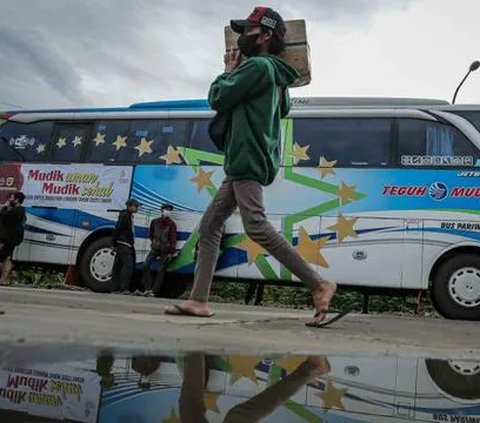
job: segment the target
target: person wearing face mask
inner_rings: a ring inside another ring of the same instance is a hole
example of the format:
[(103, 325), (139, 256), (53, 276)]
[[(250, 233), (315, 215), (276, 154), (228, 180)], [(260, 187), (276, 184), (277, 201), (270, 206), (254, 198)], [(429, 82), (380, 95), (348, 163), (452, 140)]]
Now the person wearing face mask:
[(159, 291), (163, 282), (166, 268), (176, 251), (177, 233), (177, 227), (171, 216), (173, 210), (173, 206), (169, 204), (164, 204), (161, 208), (161, 216), (150, 223), (149, 237), (151, 242), (151, 250), (146, 259), (143, 266), (143, 285), (145, 289), (145, 295), (151, 295), (153, 289), (152, 272), (151, 267), (157, 260), (159, 263), (159, 267), (155, 281), (155, 292)]
[[(231, 28), (240, 35), (238, 42), (239, 51), (228, 51), (224, 58), (225, 70), (211, 85), (208, 98), (211, 108), (218, 113), (229, 113), (231, 117), (226, 134), (224, 146), (225, 158), (224, 163), (225, 179), (203, 217), (201, 222), (198, 255), (193, 288), (188, 301), (165, 309), (167, 314), (209, 317), (214, 315), (207, 303), (220, 245), (223, 225), (238, 206), (246, 234), (253, 241), (258, 244), (300, 279), (310, 291), (316, 311), (315, 316), (306, 325), (318, 327), (323, 326), (343, 316), (346, 312), (340, 312), (333, 316), (329, 309), (329, 305), (336, 291), (336, 284), (323, 279), (277, 231), (273, 225), (267, 221), (263, 199), (263, 187), (272, 184), (279, 170), (281, 157), (281, 119), (288, 114), (290, 106), (288, 89), (299, 77), (298, 72), (278, 55), (285, 49), (286, 26), (281, 16), (271, 8), (257, 7), (246, 20), (231, 20)], [(241, 53), (248, 59), (240, 63)]]
[(12, 195), (8, 204), (1, 209), (0, 214), (0, 264), (2, 264), (2, 271), (0, 279), (0, 285), (9, 285), (9, 279), (11, 271), (13, 267), (12, 261), (12, 257), (15, 247), (22, 243), (24, 236), (24, 228), (26, 221), (26, 214), (23, 205), (25, 196), (22, 192), (18, 191)]

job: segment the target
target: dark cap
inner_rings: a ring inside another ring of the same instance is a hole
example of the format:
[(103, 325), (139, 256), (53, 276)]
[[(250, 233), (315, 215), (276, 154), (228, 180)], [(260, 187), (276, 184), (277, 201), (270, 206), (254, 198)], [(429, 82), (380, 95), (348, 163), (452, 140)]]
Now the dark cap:
[(132, 206), (136, 206), (137, 208), (141, 206), (141, 204), (135, 199), (130, 199), (126, 201), (126, 205), (127, 207)]
[(173, 207), (171, 204), (164, 204), (161, 206), (161, 210), (168, 210), (173, 211), (174, 208)]
[(267, 28), (273, 31), (278, 36), (282, 38), (286, 35), (286, 30), (285, 24), (280, 14), (271, 8), (263, 7), (256, 7), (247, 19), (243, 20), (231, 20), (230, 25), (234, 32), (242, 34), (245, 28), (259, 26)]

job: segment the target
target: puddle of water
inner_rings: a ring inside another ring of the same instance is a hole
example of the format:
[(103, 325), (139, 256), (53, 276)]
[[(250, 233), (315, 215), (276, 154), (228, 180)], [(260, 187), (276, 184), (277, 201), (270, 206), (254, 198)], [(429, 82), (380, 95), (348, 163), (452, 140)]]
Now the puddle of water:
[(101, 351), (83, 360), (51, 362), (33, 360), (20, 354), (2, 362), (0, 373), (0, 422), (17, 422), (159, 423), (234, 422), (317, 422), (340, 423), (369, 422), (439, 422), (480, 423), (480, 360), (443, 360), (386, 356), (215, 356), (202, 353), (187, 353), (176, 356), (138, 355), (131, 357), (107, 351)]

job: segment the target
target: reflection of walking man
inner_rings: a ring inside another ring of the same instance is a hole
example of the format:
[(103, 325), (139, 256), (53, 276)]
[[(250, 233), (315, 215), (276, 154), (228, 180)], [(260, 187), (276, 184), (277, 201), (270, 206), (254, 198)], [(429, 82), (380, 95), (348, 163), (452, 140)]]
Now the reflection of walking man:
[(268, 8), (256, 8), (247, 20), (231, 21), (232, 29), (241, 34), (238, 43), (240, 52), (249, 58), (240, 65), (240, 53), (233, 51), (225, 55), (225, 72), (214, 81), (209, 91), (209, 101), (213, 110), (231, 113), (230, 129), (225, 142), (225, 160), (224, 169), (227, 176), (207, 210), (200, 224), (199, 252), (193, 287), (189, 300), (180, 305), (167, 308), (167, 314), (187, 314), (207, 317), (213, 315), (207, 304), (221, 240), (221, 229), (238, 205), (245, 230), (250, 239), (262, 247), (300, 279), (311, 292), (317, 313), (309, 324), (319, 324), (327, 319), (327, 310), (336, 290), (336, 285), (321, 278), (267, 220), (263, 200), (263, 187), (273, 182), (280, 168), (281, 118), (287, 115), (290, 105), (288, 88), (298, 77), (296, 70), (277, 56), (284, 50), (286, 29), (283, 19), (278, 13)]
[(151, 222), (149, 233), (149, 237), (151, 241), (151, 249), (144, 263), (143, 269), (144, 273), (143, 278), (143, 284), (147, 293), (151, 292), (153, 288), (151, 267), (157, 259), (160, 265), (155, 282), (155, 290), (159, 291), (163, 282), (166, 268), (176, 251), (177, 229), (175, 222), (170, 217), (173, 210), (173, 206), (166, 204), (161, 207), (161, 217), (156, 219)]
[(116, 226), (113, 233), (113, 246), (116, 250), (116, 254), (112, 272), (112, 279), (114, 291), (120, 291), (126, 294), (129, 290), (135, 264), (134, 233), (134, 213), (137, 212), (140, 205), (135, 199), (129, 199), (126, 203), (126, 209), (120, 212)]
[(26, 220), (26, 214), (23, 205), (25, 195), (21, 192), (17, 191), (12, 195), (8, 205), (3, 207), (0, 212), (0, 262), (2, 265), (2, 270), (0, 280), (0, 285), (8, 285), (11, 271), (13, 267), (12, 260), (13, 253), (16, 246), (20, 245), (24, 237), (24, 227)]
[[(227, 423), (252, 423), (259, 422), (266, 417), (271, 414), (303, 387), (317, 377), (327, 375), (331, 371), (328, 359), (323, 356), (306, 357), (306, 359), (298, 368), (278, 382), (270, 386), (255, 396), (229, 410), (223, 421)], [(205, 405), (206, 377), (209, 373), (203, 353), (188, 353), (185, 358), (184, 376), (179, 403), (180, 418), (182, 422), (197, 423), (207, 423)]]

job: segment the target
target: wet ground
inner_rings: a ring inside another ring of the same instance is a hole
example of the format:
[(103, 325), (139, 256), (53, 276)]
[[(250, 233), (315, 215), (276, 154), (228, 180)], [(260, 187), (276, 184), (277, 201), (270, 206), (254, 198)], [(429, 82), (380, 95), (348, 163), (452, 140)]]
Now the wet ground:
[(449, 360), (392, 356), (334, 355), (294, 356), (282, 354), (258, 355), (216, 355), (194, 352), (173, 355), (141, 353), (132, 355), (110, 349), (79, 353), (62, 347), (48, 346), (39, 351), (21, 347), (3, 355), (0, 371), (0, 422), (98, 422), (102, 423), (249, 422), (406, 422), (480, 422), (480, 360)]
[(217, 315), (212, 319), (201, 320), (185, 317), (170, 317), (162, 314), (167, 301), (77, 292), (44, 291), (4, 288), (0, 290), (0, 309), (6, 313), (0, 316), (0, 422), (99, 422), (103, 423), (246, 422), (467, 422), (480, 423), (480, 340), (478, 323), (377, 316), (352, 315), (325, 330), (304, 328), (302, 320), (310, 316), (310, 312), (225, 305), (215, 305)]

